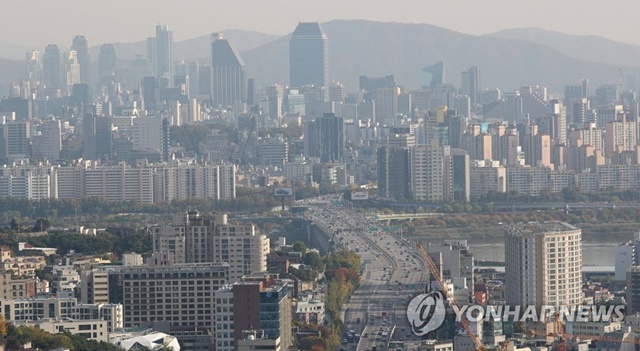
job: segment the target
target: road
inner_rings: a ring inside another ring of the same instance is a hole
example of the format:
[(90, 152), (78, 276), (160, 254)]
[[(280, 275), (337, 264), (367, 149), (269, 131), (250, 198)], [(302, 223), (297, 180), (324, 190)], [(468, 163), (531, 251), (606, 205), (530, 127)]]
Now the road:
[(343, 320), (345, 324), (345, 331), (352, 330), (362, 338), (357, 346), (353, 343), (343, 343), (343, 349), (361, 351), (370, 350), (383, 351), (387, 349), (389, 341), (399, 341), (405, 343), (403, 349), (415, 350), (419, 342), (419, 338), (412, 334), (406, 316), (406, 307), (411, 297), (424, 289), (424, 279), (429, 276), (425, 273), (426, 266), (415, 247), (394, 234), (382, 231), (382, 224), (366, 218), (361, 214), (343, 206), (324, 204), (313, 204), (304, 214), (305, 218), (309, 219), (329, 232), (337, 231), (334, 244), (336, 249), (347, 249), (355, 251), (360, 255), (362, 264), (362, 276), (360, 285), (343, 308)]

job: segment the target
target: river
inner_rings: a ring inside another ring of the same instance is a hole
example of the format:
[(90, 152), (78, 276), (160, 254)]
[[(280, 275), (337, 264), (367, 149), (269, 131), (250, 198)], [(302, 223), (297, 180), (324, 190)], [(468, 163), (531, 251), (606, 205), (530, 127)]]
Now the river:
[[(583, 243), (583, 252), (582, 256), (584, 265), (611, 266), (615, 266), (614, 255), (614, 251), (617, 244), (607, 243)], [(469, 244), (469, 249), (476, 259), (494, 261), (504, 262), (505, 253), (504, 252), (504, 243), (493, 243), (491, 244)]]

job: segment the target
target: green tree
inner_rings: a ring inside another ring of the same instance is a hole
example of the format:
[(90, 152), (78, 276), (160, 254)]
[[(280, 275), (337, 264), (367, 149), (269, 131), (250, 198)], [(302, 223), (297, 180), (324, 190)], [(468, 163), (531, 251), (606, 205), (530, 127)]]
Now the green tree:
[(322, 266), (322, 260), (317, 252), (313, 251), (310, 251), (305, 254), (303, 258), (303, 263), (311, 267), (316, 270), (320, 270)]
[(40, 218), (38, 219), (37, 219), (32, 229), (32, 232), (41, 232), (46, 230), (51, 226), (49, 220), (44, 218)]
[(11, 230), (16, 231), (17, 231), (21, 228), (19, 228), (19, 223), (18, 221), (15, 217), (11, 219), (10, 226)]
[(302, 253), (303, 257), (306, 254), (307, 248), (304, 242), (300, 241), (296, 241), (292, 246), (292, 249), (293, 251)]

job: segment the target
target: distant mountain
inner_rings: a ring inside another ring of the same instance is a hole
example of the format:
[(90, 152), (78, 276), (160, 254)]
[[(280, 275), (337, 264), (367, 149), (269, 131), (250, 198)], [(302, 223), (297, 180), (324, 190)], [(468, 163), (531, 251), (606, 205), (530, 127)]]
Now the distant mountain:
[[(26, 52), (30, 50), (39, 49), (37, 48), (31, 48), (27, 46), (18, 44), (4, 42), (0, 42), (0, 58), (12, 60), (23, 60), (24, 62), (26, 56)], [(43, 48), (38, 50), (45, 50)]]
[[(174, 60), (203, 58), (207, 58), (211, 56), (210, 48), (211, 38), (210, 34), (195, 38), (174, 42)], [(230, 43), (239, 51), (250, 50), (270, 42), (278, 38), (278, 36), (253, 31), (235, 30), (227, 30), (222, 32), (225, 38), (229, 39)], [(135, 58), (136, 55), (142, 55), (146, 57), (147, 51), (146, 44), (146, 40), (130, 43), (112, 43), (115, 47), (118, 58), (127, 60)], [(90, 53), (93, 61), (96, 61), (99, 53), (100, 45), (90, 47)]]
[[(481, 68), (482, 88), (499, 87), (505, 90), (515, 89), (523, 85), (545, 85), (556, 91), (563, 91), (565, 85), (588, 77), (594, 85), (617, 81), (619, 66), (592, 62), (574, 58), (543, 45), (521, 40), (512, 40), (489, 36), (473, 36), (426, 24), (410, 24), (388, 23), (359, 20), (336, 20), (321, 24), (329, 40), (330, 75), (333, 80), (342, 82), (349, 92), (358, 89), (358, 75), (381, 76), (394, 73), (398, 82), (408, 88), (418, 88), (424, 84), (421, 69), (438, 61), (446, 61), (446, 81), (460, 86), (460, 72), (474, 65)], [(250, 76), (255, 78), (259, 87), (275, 83), (288, 84), (288, 46), (289, 36), (284, 36), (274, 41), (243, 53)], [(628, 67), (630, 71), (640, 72), (638, 67)]]
[(571, 35), (553, 31), (537, 28), (516, 28), (514, 29), (508, 29), (485, 35), (488, 36), (509, 39), (522, 40), (543, 45), (556, 50), (568, 56), (588, 61), (615, 65), (628, 66), (640, 65), (640, 46), (622, 43), (601, 37), (597, 36)]
[(0, 87), (3, 87), (0, 90), (0, 97), (6, 96), (7, 91), (6, 89), (11, 83), (18, 82), (22, 79), (25, 74), (26, 67), (24, 59), (20, 61), (16, 60), (8, 60), (0, 57)]

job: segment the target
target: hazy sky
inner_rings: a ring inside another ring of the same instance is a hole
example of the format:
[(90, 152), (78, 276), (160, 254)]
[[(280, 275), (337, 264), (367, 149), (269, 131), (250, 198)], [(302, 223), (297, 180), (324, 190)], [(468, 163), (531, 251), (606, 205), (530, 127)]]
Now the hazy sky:
[(259, 31), (272, 34), (285, 34), (293, 30), (298, 21), (328, 21), (334, 19), (364, 19), (399, 22), (428, 23), (471, 34), (482, 34), (515, 27), (538, 27), (573, 34), (593, 34), (623, 42), (640, 44), (637, 28), (637, 14), (640, 10), (640, 2), (629, 0), (545, 0), (529, 1), (507, 0), (316, 0), (75, 0), (45, 0), (19, 1), (0, 0), (3, 15), (0, 23), (1, 41), (40, 48), (49, 43), (56, 43), (65, 48), (71, 45), (72, 36), (84, 34), (92, 45), (108, 42), (126, 42), (137, 41), (153, 35), (155, 25), (160, 22), (166, 23), (174, 33), (174, 40), (186, 39), (226, 29), (242, 29)]

